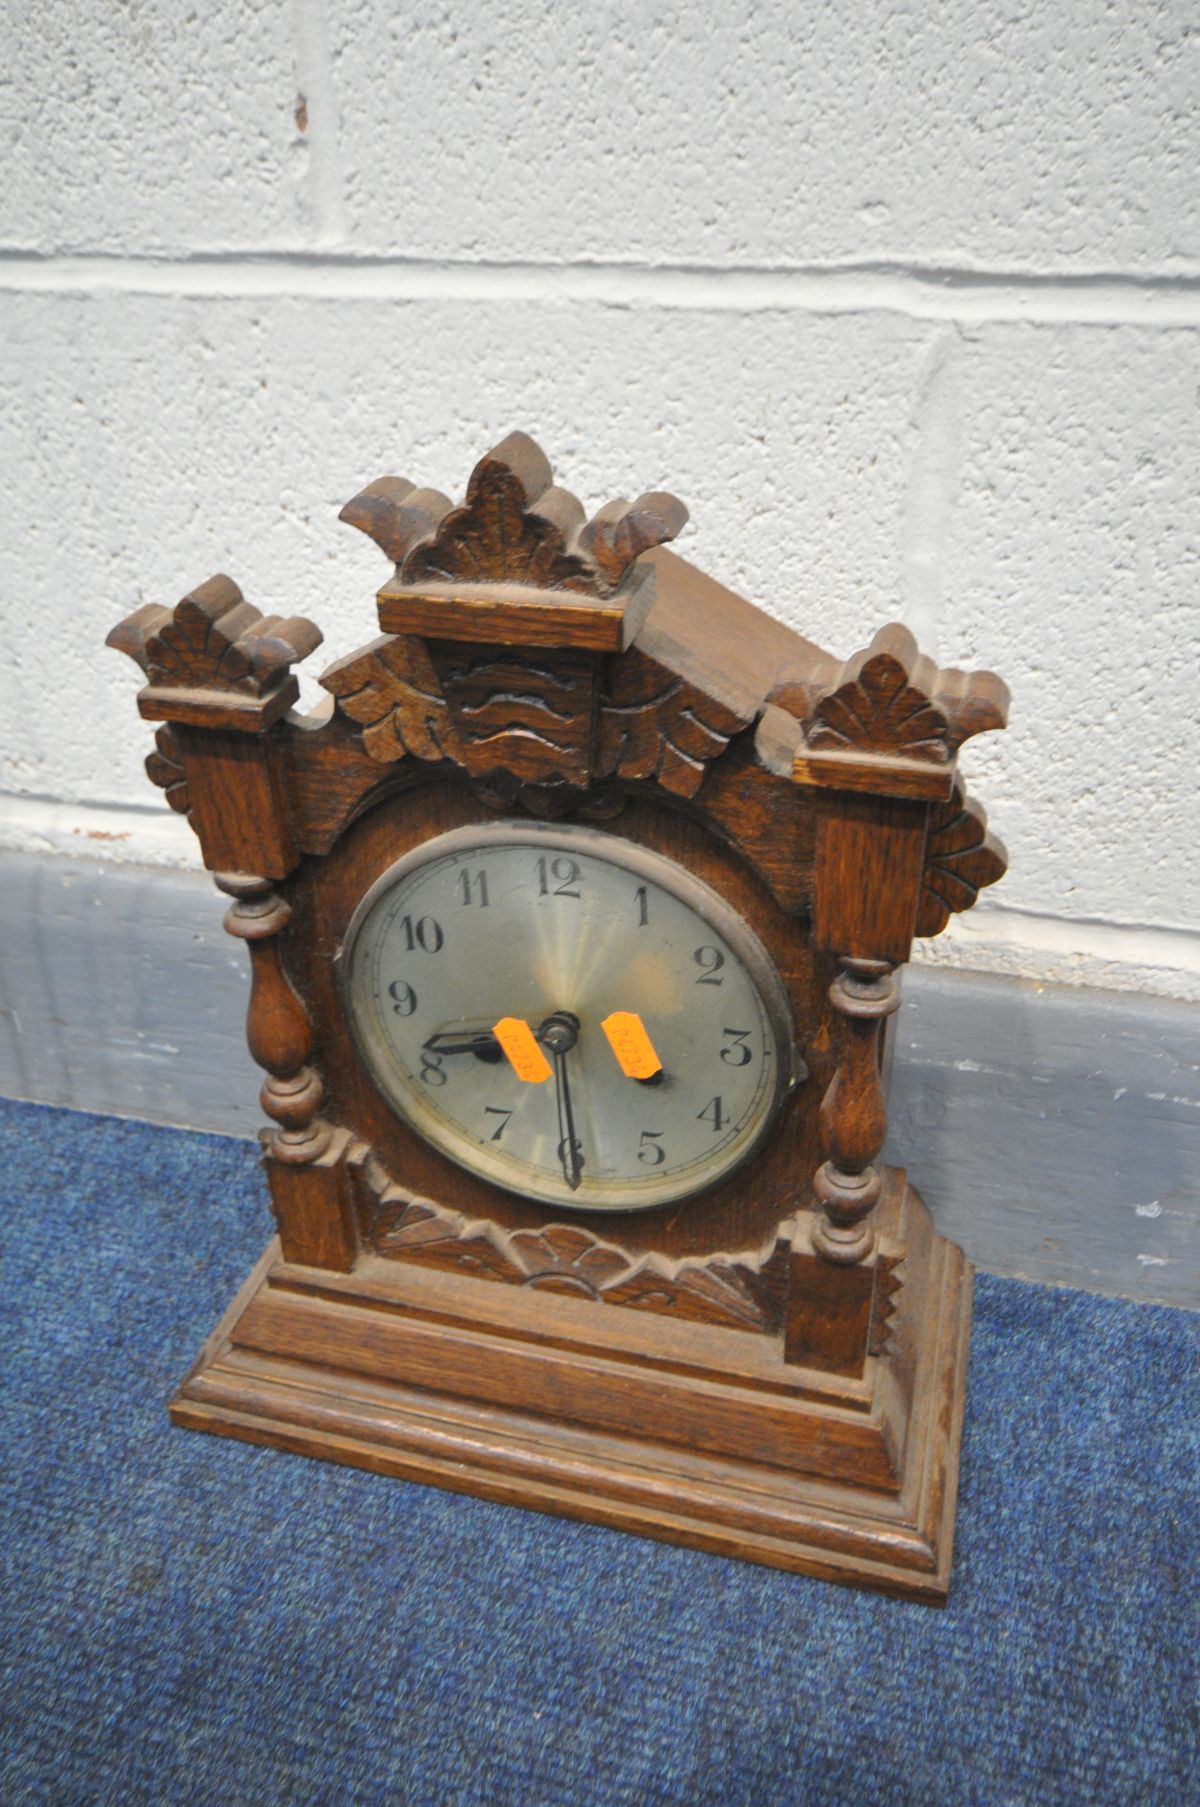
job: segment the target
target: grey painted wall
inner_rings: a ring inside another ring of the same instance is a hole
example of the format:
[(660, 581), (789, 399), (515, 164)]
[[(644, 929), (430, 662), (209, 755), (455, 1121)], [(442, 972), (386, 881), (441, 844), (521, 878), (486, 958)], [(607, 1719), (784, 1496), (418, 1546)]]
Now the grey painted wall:
[[(894, 1052), (889, 1159), (906, 1166), (943, 1228), (989, 1271), (1153, 1301), (1200, 1307), (1200, 1008), (1127, 993), (1105, 993), (909, 968)], [(0, 857), (0, 1095), (252, 1138), (262, 1121), (257, 1099), (261, 1077), (245, 1050), (242, 1029), (248, 987), (245, 951), (220, 928), (224, 904), (205, 875), (14, 852)]]
[(1131, 994), (1085, 990), (913, 968), (907, 972), (892, 1081), (890, 1158), (905, 1165), (934, 1211), (940, 1228), (962, 1243), (974, 1262), (990, 1271), (1165, 1303), (1200, 1306), (1200, 1007)]

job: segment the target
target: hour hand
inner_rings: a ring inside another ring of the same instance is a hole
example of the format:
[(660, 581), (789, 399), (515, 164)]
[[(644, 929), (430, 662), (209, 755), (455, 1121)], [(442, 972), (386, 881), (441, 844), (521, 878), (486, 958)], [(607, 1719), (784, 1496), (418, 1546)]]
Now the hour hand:
[(498, 1061), (503, 1057), (499, 1042), (492, 1031), (463, 1029), (439, 1032), (429, 1037), (423, 1045), (423, 1052), (440, 1055), (475, 1054), (486, 1060)]

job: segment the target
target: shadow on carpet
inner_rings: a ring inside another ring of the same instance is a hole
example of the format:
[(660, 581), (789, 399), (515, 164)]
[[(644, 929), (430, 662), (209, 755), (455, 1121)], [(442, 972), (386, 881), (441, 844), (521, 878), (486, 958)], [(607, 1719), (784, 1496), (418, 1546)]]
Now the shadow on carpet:
[(741, 1807), (1185, 1803), (1198, 1799), (1196, 1410), (1200, 1317), (984, 1277), (978, 1285), (953, 1596), (941, 1612), (171, 1428), (164, 1405), (269, 1234), (265, 1192), (248, 1145), (36, 1107), (0, 1104), (5, 1379), (0, 1798), (7, 1803), (413, 1803), (479, 1807)]

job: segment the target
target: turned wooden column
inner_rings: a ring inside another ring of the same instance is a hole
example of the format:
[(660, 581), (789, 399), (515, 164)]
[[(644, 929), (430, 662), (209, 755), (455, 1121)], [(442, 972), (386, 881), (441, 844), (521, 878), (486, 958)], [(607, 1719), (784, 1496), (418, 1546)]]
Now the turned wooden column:
[(308, 1013), (283, 968), (278, 940), (291, 918), (290, 907), (266, 878), (238, 873), (214, 873), (215, 884), (234, 900), (224, 919), (227, 932), (247, 943), (253, 968), (246, 1036), (252, 1057), (268, 1073), (259, 1098), (275, 1127), (264, 1132), (264, 1157), (285, 1260), (349, 1272), (359, 1251), (355, 1216), (345, 1158), (348, 1137), (318, 1114), (325, 1088), (311, 1060), (315, 1041)]
[(308, 1063), (313, 1050), (313, 1033), (307, 1013), (281, 965), (277, 938), (292, 917), (289, 905), (275, 892), (269, 879), (241, 874), (215, 873), (214, 880), (220, 890), (235, 900), (223, 919), (226, 932), (248, 943), (253, 971), (247, 1018), (247, 1042), (253, 1058), (269, 1074), (259, 1097), (263, 1108), (278, 1126), (268, 1133), (267, 1152), (284, 1164), (303, 1165), (318, 1158), (328, 1148), (332, 1127), (316, 1115), (325, 1090), (318, 1074)]
[(881, 1030), (886, 1017), (898, 1008), (900, 997), (889, 962), (842, 957), (841, 970), (830, 989), (830, 1000), (842, 1019), (842, 1042), (834, 1075), (823, 1097), (819, 1119), (825, 1160), (814, 1177), (813, 1194), (821, 1213), (812, 1231), (813, 1246), (828, 1261), (838, 1265), (858, 1264), (874, 1251), (875, 1237), (871, 1216), (881, 1191), (881, 1177), (875, 1163), (886, 1138), (887, 1114), (880, 1059)]
[(137, 699), (143, 717), (164, 723), (146, 768), (176, 810), (188, 817), (219, 888), (234, 900), (224, 920), (227, 931), (248, 944), (253, 967), (247, 1034), (252, 1055), (267, 1074), (260, 1098), (273, 1126), (264, 1136), (264, 1159), (285, 1259), (344, 1272), (353, 1267), (359, 1246), (347, 1161), (351, 1137), (319, 1116), (324, 1088), (311, 1058), (315, 1040), (307, 1011), (284, 970), (278, 939), (290, 922), (290, 905), (272, 886), (286, 879), (301, 859), (283, 756), (286, 716), (300, 693), (291, 665), (321, 643), (320, 631), (303, 617), (262, 616), (229, 577), (219, 574), (196, 587), (172, 609), (147, 604), (118, 624), (106, 642), (131, 657), (150, 680)]
[[(901, 1001), (894, 970), (908, 958), (921, 884), (928, 804), (923, 796), (878, 794), (887, 783), (932, 790), (929, 779), (866, 763), (860, 777), (872, 790), (848, 790), (845, 755), (830, 755), (831, 772), (808, 751), (796, 763), (815, 792), (814, 943), (837, 966), (828, 994), (832, 1009), (826, 1085), (819, 1112), (820, 1159), (806, 1192), (811, 1208), (793, 1244), (785, 1342), (787, 1361), (856, 1377), (865, 1373), (881, 1276), (896, 1266), (904, 1251), (889, 1246), (887, 1265), (880, 1266), (880, 1235), (876, 1215), (886, 1176), (878, 1161), (886, 1136), (887, 1114), (880, 1055), (883, 1025)], [(949, 786), (949, 771), (932, 772), (938, 791)]]

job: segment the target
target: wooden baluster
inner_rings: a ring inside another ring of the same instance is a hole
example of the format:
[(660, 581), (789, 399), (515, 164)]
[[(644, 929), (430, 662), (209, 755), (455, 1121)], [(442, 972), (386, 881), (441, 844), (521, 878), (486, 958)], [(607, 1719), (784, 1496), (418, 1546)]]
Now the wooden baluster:
[(813, 1228), (813, 1245), (826, 1260), (842, 1267), (859, 1263), (872, 1253), (876, 1239), (870, 1217), (881, 1191), (881, 1177), (874, 1163), (887, 1135), (887, 1111), (880, 1066), (880, 1031), (885, 1018), (898, 1008), (900, 999), (890, 962), (842, 957), (840, 972), (830, 988), (830, 999), (844, 1020), (843, 1041), (835, 1074), (823, 1098), (819, 1119), (826, 1159), (813, 1178), (814, 1195), (822, 1213)]
[(313, 1049), (313, 1035), (307, 1012), (283, 970), (276, 938), (290, 921), (291, 909), (265, 878), (221, 872), (213, 876), (219, 889), (235, 899), (224, 920), (225, 931), (247, 942), (252, 962), (252, 984), (247, 1021), (247, 1038), (251, 1055), (269, 1074), (259, 1097), (264, 1110), (279, 1127), (271, 1131), (267, 1145), (272, 1156), (286, 1163), (300, 1165), (316, 1160), (329, 1144), (332, 1128), (316, 1115), (325, 1091), (317, 1072), (307, 1064)]
[(214, 882), (234, 901), (225, 918), (225, 930), (248, 943), (252, 966), (252, 984), (246, 1035), (252, 1057), (267, 1072), (260, 1103), (275, 1125), (264, 1137), (264, 1156), (285, 1259), (299, 1263), (349, 1272), (357, 1254), (356, 1224), (345, 1164), (347, 1132), (335, 1129), (318, 1114), (325, 1090), (310, 1060), (315, 1042), (307, 1011), (283, 968), (277, 939), (290, 920), (291, 908), (265, 878), (237, 873), (217, 873)]

